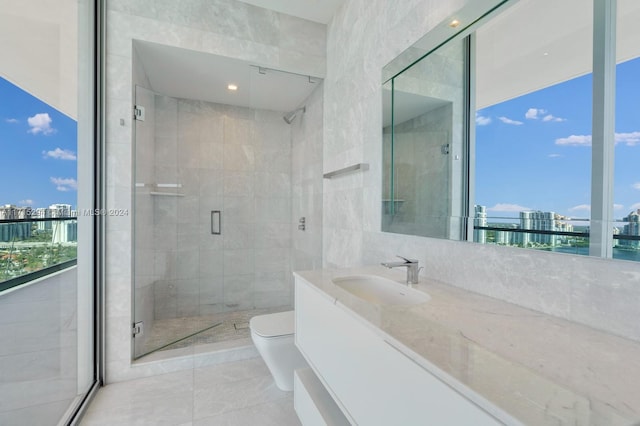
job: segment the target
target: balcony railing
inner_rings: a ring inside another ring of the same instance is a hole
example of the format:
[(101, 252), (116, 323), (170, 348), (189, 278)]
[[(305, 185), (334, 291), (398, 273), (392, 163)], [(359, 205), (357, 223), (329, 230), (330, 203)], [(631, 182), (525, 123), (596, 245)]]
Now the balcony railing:
[[(589, 255), (589, 242), (590, 234), (588, 226), (588, 220), (579, 220), (587, 225), (581, 226), (582, 230), (578, 231), (537, 229), (528, 229), (519, 227), (516, 223), (495, 223), (482, 226), (474, 224), (474, 241), (487, 244), (503, 245), (582, 255)], [(632, 226), (629, 222), (619, 222), (615, 223), (617, 231), (612, 235), (613, 241), (613, 259), (640, 261), (640, 235), (621, 233), (619, 229)], [(493, 218), (485, 218), (489, 220)]]
[(59, 217), (57, 218), (43, 218), (9, 219), (0, 220), (0, 292), (25, 283), (76, 264), (77, 260), (77, 217)]

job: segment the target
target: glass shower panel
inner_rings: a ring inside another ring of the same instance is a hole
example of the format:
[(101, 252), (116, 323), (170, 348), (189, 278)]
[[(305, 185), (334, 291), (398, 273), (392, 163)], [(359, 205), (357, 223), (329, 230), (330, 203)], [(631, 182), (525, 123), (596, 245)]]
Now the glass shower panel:
[(135, 249), (134, 266), (135, 270), (134, 345), (134, 359), (173, 344), (218, 324), (214, 319), (201, 316), (200, 308), (198, 199), (197, 194), (198, 186), (194, 184), (193, 171), (186, 162), (181, 150), (178, 123), (178, 100), (136, 85), (135, 156), (135, 224), (134, 241)]

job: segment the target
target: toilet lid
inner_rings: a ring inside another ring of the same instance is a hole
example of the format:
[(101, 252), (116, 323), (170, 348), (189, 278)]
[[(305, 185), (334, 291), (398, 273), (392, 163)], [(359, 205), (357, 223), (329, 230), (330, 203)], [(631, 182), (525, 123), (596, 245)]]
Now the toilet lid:
[(253, 332), (263, 337), (275, 337), (294, 334), (295, 323), (294, 316), (294, 311), (287, 311), (285, 312), (256, 316), (250, 319), (250, 327)]

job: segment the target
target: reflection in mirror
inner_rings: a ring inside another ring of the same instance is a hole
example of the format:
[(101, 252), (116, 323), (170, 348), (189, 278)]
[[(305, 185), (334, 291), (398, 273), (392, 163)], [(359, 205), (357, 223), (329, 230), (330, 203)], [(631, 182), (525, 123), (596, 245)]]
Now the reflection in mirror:
[(388, 232), (460, 240), (464, 234), (465, 199), (466, 153), (465, 127), (467, 43), (465, 39), (458, 39), (431, 53), (383, 84), (383, 178), (382, 201), (382, 230)]

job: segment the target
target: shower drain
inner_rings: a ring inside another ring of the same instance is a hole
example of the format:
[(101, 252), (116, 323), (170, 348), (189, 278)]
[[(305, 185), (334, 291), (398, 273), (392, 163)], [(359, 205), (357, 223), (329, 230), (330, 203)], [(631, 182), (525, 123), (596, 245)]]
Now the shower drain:
[(234, 328), (237, 330), (241, 330), (248, 329), (249, 327), (249, 323), (247, 322), (242, 322), (240, 323), (234, 323)]

